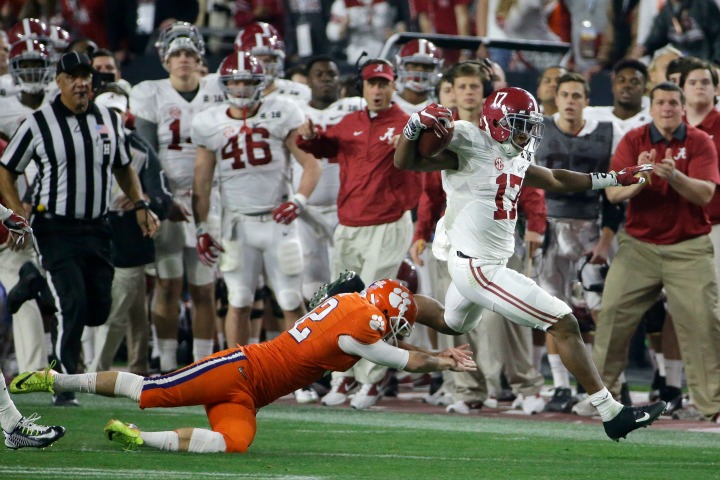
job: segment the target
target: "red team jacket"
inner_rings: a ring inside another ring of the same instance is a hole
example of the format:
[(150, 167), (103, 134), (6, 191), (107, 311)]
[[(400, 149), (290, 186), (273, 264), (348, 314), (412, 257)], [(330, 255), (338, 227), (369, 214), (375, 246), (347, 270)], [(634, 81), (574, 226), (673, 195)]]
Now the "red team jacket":
[(353, 227), (379, 225), (397, 221), (404, 213), (417, 205), (420, 192), (420, 175), (416, 172), (398, 170), (393, 163), (395, 149), (393, 136), (400, 135), (409, 117), (394, 103), (390, 108), (371, 118), (367, 109), (348, 114), (338, 123), (309, 141), (297, 136), (297, 146), (318, 158), (337, 157), (340, 168), (340, 188), (337, 201), (339, 222), (343, 225)]

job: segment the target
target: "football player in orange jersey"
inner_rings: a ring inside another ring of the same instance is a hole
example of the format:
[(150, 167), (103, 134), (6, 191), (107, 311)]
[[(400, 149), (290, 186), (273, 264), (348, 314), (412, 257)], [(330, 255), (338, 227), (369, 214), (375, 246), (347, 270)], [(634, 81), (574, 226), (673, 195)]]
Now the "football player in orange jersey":
[(163, 450), (205, 453), (222, 452), (245, 452), (253, 440), (256, 432), (256, 410), (316, 380), (328, 371), (345, 371), (362, 358), (382, 365), (417, 373), (446, 370), (471, 371), (476, 369), (466, 345), (436, 353), (417, 350), (410, 351), (396, 347), (398, 338), (410, 335), (418, 314), (418, 306), (412, 293), (397, 281), (386, 279), (374, 282), (360, 293), (345, 293), (327, 298), (286, 332), (271, 341), (221, 351), (186, 367), (162, 376), (147, 378), (128, 373), (114, 371), (73, 375), (58, 374), (49, 368), (43, 372), (30, 372), (18, 375), (10, 387), (12, 393), (27, 393), (41, 391), (60, 392), (69, 391), (94, 393), (105, 396), (129, 398), (139, 403), (140, 408), (204, 405), (211, 429), (181, 428), (174, 431), (147, 432), (113, 419), (104, 427), (108, 438), (123, 444), (126, 449), (133, 449), (142, 444)]

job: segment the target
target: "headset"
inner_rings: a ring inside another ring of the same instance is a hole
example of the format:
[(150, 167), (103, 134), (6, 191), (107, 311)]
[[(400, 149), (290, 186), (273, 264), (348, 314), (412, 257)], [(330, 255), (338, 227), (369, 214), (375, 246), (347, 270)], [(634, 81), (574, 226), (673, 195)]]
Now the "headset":
[(455, 76), (460, 68), (464, 65), (474, 65), (478, 67), (481, 73), (481, 79), (483, 87), (483, 97), (486, 98), (494, 91), (493, 82), (495, 76), (493, 69), (492, 63), (487, 57), (481, 61), (477, 60), (466, 60), (457, 63), (450, 68), (446, 75), (450, 81), (454, 83)]
[(588, 284), (583, 281), (583, 270), (589, 263), (589, 261), (592, 257), (592, 253), (589, 253), (578, 262), (577, 267), (577, 280), (582, 286), (584, 291), (602, 293), (604, 288), (604, 281), (609, 270), (609, 265), (606, 263), (600, 266), (599, 272), (602, 279), (602, 283), (592, 283)]
[(365, 67), (369, 64), (374, 63), (382, 63), (387, 65), (391, 67), (394, 73), (394, 80), (398, 79), (397, 78), (397, 73), (392, 63), (386, 59), (382, 58), (371, 58), (366, 61), (360, 65), (362, 58), (368, 55), (364, 50), (355, 62), (356, 74), (356, 78), (355, 85), (356, 89), (360, 92), (360, 96), (363, 96), (363, 85), (362, 72)]

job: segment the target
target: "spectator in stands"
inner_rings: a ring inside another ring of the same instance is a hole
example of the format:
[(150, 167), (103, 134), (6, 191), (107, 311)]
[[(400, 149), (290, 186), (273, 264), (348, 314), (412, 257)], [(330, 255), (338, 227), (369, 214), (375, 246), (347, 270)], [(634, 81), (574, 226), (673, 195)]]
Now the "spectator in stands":
[(287, 4), (287, 12), (285, 16), (285, 37), (287, 53), (291, 60), (294, 61), (328, 53), (331, 46), (326, 34), (326, 26), (329, 20), (329, 1), (324, 0), (289, 0)]
[[(438, 1), (422, 0), (417, 0), (416, 5), (419, 26), (422, 33), (432, 33), (450, 35), (468, 36), (472, 34), (472, 26), (470, 21), (469, 8), (472, 3), (472, 0), (442, 0)], [(460, 51), (451, 49), (447, 49), (444, 54), (446, 65), (451, 65), (457, 62), (460, 58)], [(467, 54), (464, 58), (468, 58)]]
[(328, 39), (332, 42), (348, 42), (345, 50), (347, 61), (351, 63), (358, 61), (364, 51), (370, 57), (377, 57), (381, 51), (386, 39), (395, 32), (397, 12), (388, 1), (383, 0), (368, 2), (359, 2), (348, 0), (334, 0), (331, 9), (331, 19), (327, 25), (326, 32)]
[(650, 92), (654, 86), (668, 79), (666, 75), (668, 64), (673, 60), (682, 56), (683, 55), (681, 51), (671, 45), (666, 45), (666, 46), (658, 50), (654, 53), (653, 58), (648, 67), (649, 82), (647, 88)]
[(106, 15), (105, 2), (94, 0), (59, 0), (59, 10), (64, 20), (63, 24), (68, 27), (73, 38), (82, 37), (91, 39), (99, 46), (103, 48), (108, 48), (108, 42), (106, 28), (108, 21)]
[(557, 113), (557, 106), (555, 102), (557, 93), (557, 87), (558, 79), (563, 75), (567, 73), (567, 68), (560, 66), (552, 66), (543, 70), (538, 81), (537, 96), (542, 111), (545, 116), (550, 116)]
[(685, 54), (716, 62), (720, 61), (720, 25), (717, 21), (720, 16), (720, 9), (714, 0), (668, 0), (655, 18), (648, 36), (642, 45), (635, 46), (630, 54), (634, 58), (639, 58), (645, 55), (651, 55), (657, 50), (669, 43), (679, 49)]

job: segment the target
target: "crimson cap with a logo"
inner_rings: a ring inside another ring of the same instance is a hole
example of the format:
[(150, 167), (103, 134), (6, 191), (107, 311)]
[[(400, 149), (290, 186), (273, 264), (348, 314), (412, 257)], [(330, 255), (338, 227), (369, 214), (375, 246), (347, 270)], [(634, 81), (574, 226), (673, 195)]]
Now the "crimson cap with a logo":
[(63, 73), (74, 74), (79, 71), (84, 70), (88, 73), (94, 73), (91, 62), (88, 56), (82, 53), (74, 52), (70, 52), (63, 55), (57, 65), (56, 75)]
[(384, 63), (378, 63), (376, 64), (372, 64), (365, 66), (362, 70), (362, 76), (363, 80), (369, 80), (375, 78), (383, 78), (388, 80), (393, 81), (395, 77), (393, 68), (389, 65)]

